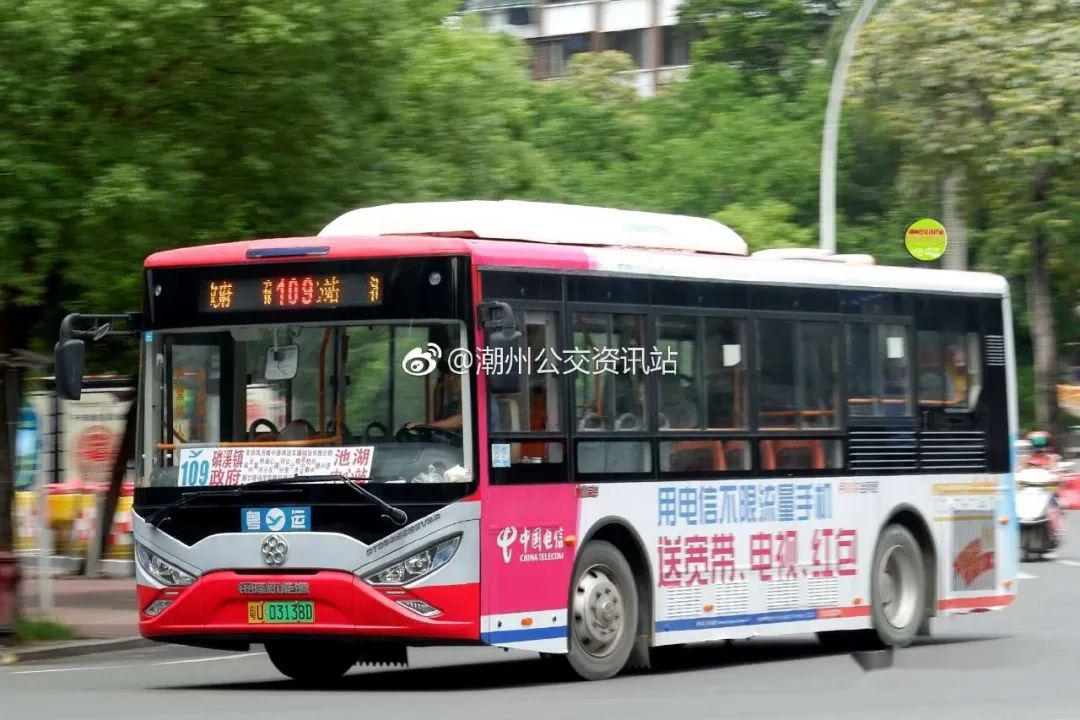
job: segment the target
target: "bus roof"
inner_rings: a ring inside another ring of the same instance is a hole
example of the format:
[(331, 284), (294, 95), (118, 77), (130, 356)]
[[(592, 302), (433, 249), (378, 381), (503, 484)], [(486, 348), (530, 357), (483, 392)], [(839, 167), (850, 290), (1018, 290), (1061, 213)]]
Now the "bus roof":
[(145, 260), (147, 269), (327, 259), (350, 259), (468, 255), (479, 268), (513, 268), (708, 280), (807, 287), (834, 287), (1003, 296), (1009, 292), (1003, 277), (987, 273), (859, 264), (827, 261), (819, 251), (763, 253), (746, 256), (746, 242), (726, 226), (707, 219), (601, 208), (516, 201), (462, 201), (386, 205), (347, 212), (326, 226), (318, 237), (252, 240), (176, 249), (153, 254)]
[(511, 200), (472, 200), (390, 204), (354, 210), (338, 217), (318, 233), (320, 237), (335, 236), (432, 235), (564, 245), (641, 248), (727, 255), (747, 255), (747, 244), (735, 231), (716, 221), (698, 217), (565, 204)]

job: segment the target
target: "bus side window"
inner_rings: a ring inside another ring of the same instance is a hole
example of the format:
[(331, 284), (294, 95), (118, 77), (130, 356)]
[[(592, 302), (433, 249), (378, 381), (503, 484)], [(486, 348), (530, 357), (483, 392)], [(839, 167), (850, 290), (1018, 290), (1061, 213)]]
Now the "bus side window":
[(981, 346), (979, 334), (974, 332), (924, 330), (918, 333), (919, 359), (919, 405), (924, 408), (975, 409), (980, 396), (982, 385)]
[(746, 370), (745, 335), (745, 324), (742, 320), (727, 318), (705, 318), (704, 345), (706, 417), (706, 426), (711, 429), (741, 429), (746, 427), (745, 405), (747, 398), (745, 379)]
[(659, 426), (660, 430), (681, 429), (698, 429), (702, 427), (703, 415), (703, 406), (697, 369), (698, 353), (698, 318), (662, 316), (657, 320), (657, 344), (661, 353), (672, 352), (675, 359), (675, 372), (658, 375), (659, 393)]
[(519, 319), (524, 338), (524, 353), (528, 359), (522, 391), (514, 394), (491, 395), (491, 432), (548, 432), (561, 430), (562, 399), (559, 373), (562, 369), (558, 359), (558, 334), (557, 313), (534, 310), (525, 310)]
[(758, 341), (759, 373), (758, 388), (759, 398), (758, 423), (763, 428), (797, 428), (797, 403), (796, 399), (797, 371), (795, 348), (797, 322), (788, 320), (763, 319), (758, 321)]
[(848, 414), (853, 417), (907, 416), (910, 412), (907, 351), (908, 337), (906, 326), (893, 324), (883, 325), (869, 323), (849, 323), (846, 329), (846, 375)]
[[(641, 431), (646, 429), (644, 408), (645, 380), (644, 368), (637, 367), (628, 373), (623, 361), (631, 363), (636, 349), (644, 350), (644, 317), (639, 315), (594, 313), (573, 313), (573, 350), (565, 357), (564, 372), (571, 372), (574, 378), (574, 416), (578, 431)], [(646, 354), (638, 362), (650, 362)]]
[(761, 319), (758, 324), (759, 368), (759, 425), (763, 428), (837, 428), (837, 382), (839, 358), (837, 324), (831, 322)]

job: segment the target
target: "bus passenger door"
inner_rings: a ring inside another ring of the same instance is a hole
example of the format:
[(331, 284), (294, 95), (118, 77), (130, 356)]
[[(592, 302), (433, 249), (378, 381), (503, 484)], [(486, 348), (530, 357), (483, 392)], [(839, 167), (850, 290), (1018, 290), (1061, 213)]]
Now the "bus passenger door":
[(521, 332), (521, 350), (528, 359), (521, 368), (522, 381), (516, 392), (491, 393), (489, 402), (480, 404), (488, 427), (486, 455), (488, 484), (483, 490), (481, 567), (482, 597), (481, 632), (483, 641), (492, 645), (555, 653), (567, 651), (567, 611), (570, 581), (575, 555), (579, 504), (574, 485), (567, 483), (568, 446), (565, 437), (562, 379), (549, 364), (552, 349), (559, 346), (557, 312), (515, 309), (515, 324)]

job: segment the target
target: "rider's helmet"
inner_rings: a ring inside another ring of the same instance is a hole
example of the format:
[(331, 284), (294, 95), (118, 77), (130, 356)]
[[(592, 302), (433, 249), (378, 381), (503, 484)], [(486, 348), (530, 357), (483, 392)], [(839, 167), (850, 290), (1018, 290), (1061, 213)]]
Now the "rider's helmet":
[(1045, 431), (1034, 431), (1028, 434), (1027, 438), (1030, 442), (1033, 449), (1037, 451), (1049, 449), (1051, 437), (1049, 433)]

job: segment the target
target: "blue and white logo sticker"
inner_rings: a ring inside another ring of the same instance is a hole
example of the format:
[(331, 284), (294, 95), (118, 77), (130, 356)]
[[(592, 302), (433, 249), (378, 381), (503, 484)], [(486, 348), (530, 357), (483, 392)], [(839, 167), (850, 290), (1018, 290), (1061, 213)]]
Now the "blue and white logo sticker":
[(506, 443), (493, 443), (491, 446), (491, 463), (493, 468), (507, 468), (511, 466), (511, 459), (510, 444)]
[(270, 508), (243, 508), (241, 515), (241, 524), (243, 532), (286, 532), (307, 531), (311, 530), (311, 507), (272, 507)]

